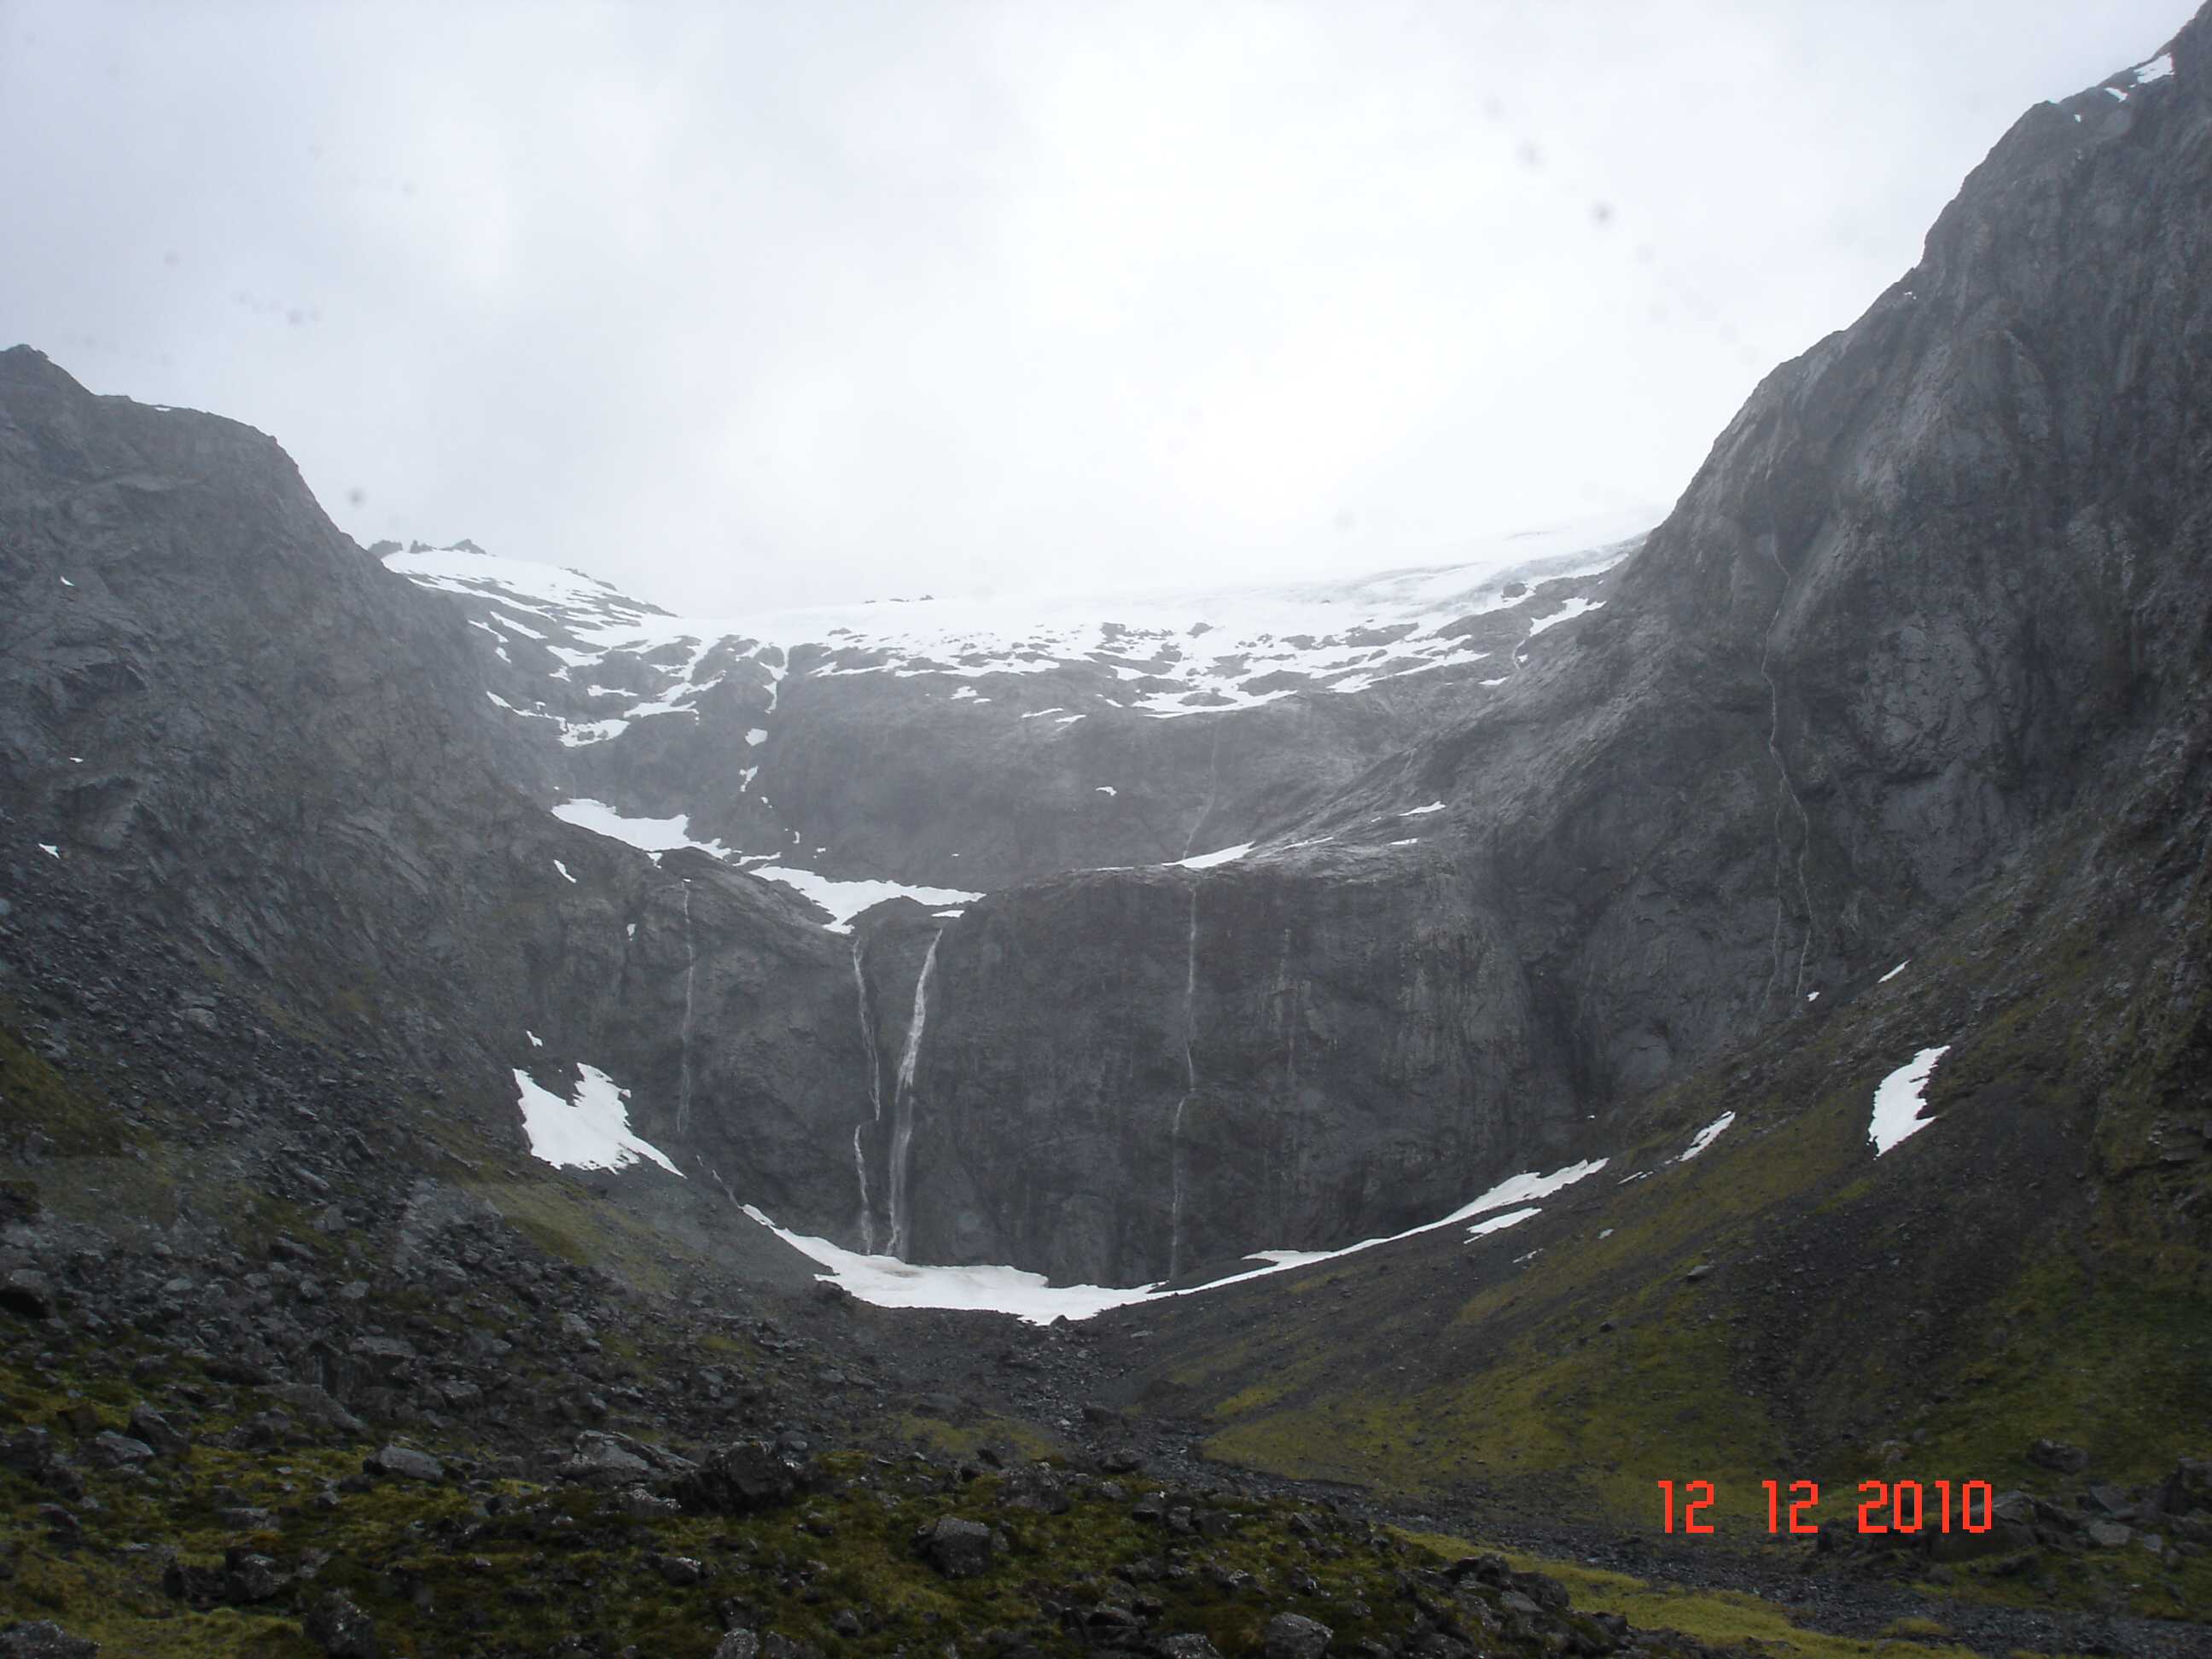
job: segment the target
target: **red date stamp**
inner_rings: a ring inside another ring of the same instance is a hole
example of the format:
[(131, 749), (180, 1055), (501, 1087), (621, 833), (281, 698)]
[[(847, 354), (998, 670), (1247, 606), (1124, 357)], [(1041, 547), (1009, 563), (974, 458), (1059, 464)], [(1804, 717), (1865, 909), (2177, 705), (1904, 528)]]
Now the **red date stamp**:
[[(1978, 1480), (1963, 1482), (1871, 1480), (1859, 1483), (1856, 1527), (1859, 1534), (1987, 1533), (1993, 1525), (1994, 1492), (1989, 1482)], [(1808, 1535), (1819, 1533), (1820, 1523), (1814, 1513), (1822, 1501), (1820, 1486), (1806, 1480), (1783, 1485), (1771, 1479), (1762, 1483), (1766, 1498), (1766, 1530), (1771, 1535)], [(1718, 1498), (1711, 1482), (1658, 1480), (1662, 1500), (1664, 1532), (1708, 1535), (1716, 1530), (1708, 1516)]]

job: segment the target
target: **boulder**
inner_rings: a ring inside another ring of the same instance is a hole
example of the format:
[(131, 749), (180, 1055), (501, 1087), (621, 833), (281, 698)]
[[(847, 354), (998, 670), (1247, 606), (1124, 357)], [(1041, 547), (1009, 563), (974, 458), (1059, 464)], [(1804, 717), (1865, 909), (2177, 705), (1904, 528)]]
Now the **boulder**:
[(159, 1455), (172, 1458), (182, 1457), (188, 1453), (191, 1444), (190, 1437), (177, 1428), (161, 1413), (143, 1401), (134, 1406), (130, 1415), (128, 1425), (132, 1437), (153, 1447)]
[(364, 1468), (371, 1474), (433, 1483), (443, 1480), (445, 1473), (442, 1463), (436, 1457), (416, 1449), (392, 1443), (386, 1445), (365, 1462)]
[(1320, 1659), (1328, 1648), (1334, 1633), (1330, 1627), (1315, 1620), (1294, 1613), (1280, 1613), (1270, 1620), (1265, 1626), (1262, 1638), (1265, 1659)]
[(922, 1559), (945, 1577), (958, 1579), (979, 1576), (991, 1566), (994, 1544), (990, 1529), (978, 1522), (947, 1516), (916, 1534), (916, 1546)]
[(84, 1445), (82, 1454), (86, 1462), (96, 1467), (118, 1469), (139, 1468), (156, 1455), (154, 1448), (143, 1441), (109, 1431), (102, 1431)]
[(787, 1504), (813, 1486), (817, 1473), (813, 1462), (803, 1454), (780, 1450), (762, 1441), (744, 1441), (720, 1448), (677, 1482), (675, 1495), (685, 1507), (697, 1512), (734, 1515), (748, 1513)]
[(51, 1620), (15, 1624), (0, 1632), (0, 1659), (95, 1659), (101, 1650), (99, 1642), (71, 1636)]
[(342, 1594), (333, 1593), (324, 1597), (309, 1613), (304, 1622), (305, 1633), (329, 1659), (377, 1659), (378, 1650), (374, 1619)]

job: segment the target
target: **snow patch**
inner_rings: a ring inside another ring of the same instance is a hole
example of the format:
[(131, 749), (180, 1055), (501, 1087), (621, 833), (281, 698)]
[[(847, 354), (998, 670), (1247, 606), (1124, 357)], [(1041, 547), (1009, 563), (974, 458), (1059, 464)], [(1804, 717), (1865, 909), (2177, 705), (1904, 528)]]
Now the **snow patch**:
[(533, 1048), (542, 1048), (544, 1045), (543, 1039), (539, 1038), (534, 1032), (526, 1030), (526, 1037)]
[(1909, 960), (1900, 963), (1880, 977), (1877, 983), (1886, 983), (1902, 974), (1909, 965)]
[(1170, 862), (1166, 867), (1181, 867), (1195, 871), (1212, 868), (1240, 860), (1250, 853), (1256, 843), (1247, 842)]
[(1735, 1121), (1735, 1114), (1729, 1110), (1697, 1133), (1689, 1146), (1676, 1161), (1687, 1163), (1699, 1155)]
[(721, 859), (732, 856), (731, 849), (719, 842), (701, 841), (690, 834), (688, 815), (659, 818), (625, 816), (611, 805), (587, 798), (580, 798), (554, 805), (552, 814), (564, 822), (652, 854), (686, 848), (696, 848)]
[(1407, 810), (1399, 816), (1421, 816), (1435, 813), (1447, 810), (1447, 803), (1441, 799), (1423, 806)]
[(1603, 606), (1603, 601), (1594, 601), (1577, 596), (1568, 599), (1560, 611), (1543, 618), (1531, 622), (1528, 631), (1531, 637)]
[(1096, 786), (1094, 791), (1111, 797), (1117, 795), (1117, 789), (1113, 786)]
[(1548, 1196), (1605, 1168), (1605, 1159), (1572, 1164), (1547, 1175), (1531, 1171), (1510, 1177), (1445, 1217), (1395, 1234), (1328, 1251), (1266, 1250), (1248, 1256), (1267, 1265), (1180, 1290), (1164, 1290), (1156, 1285), (1130, 1287), (1051, 1286), (1042, 1275), (1008, 1267), (933, 1267), (855, 1253), (826, 1241), (783, 1229), (755, 1206), (744, 1206), (745, 1213), (827, 1270), (818, 1277), (835, 1280), (862, 1301), (882, 1306), (994, 1310), (1011, 1314), (1035, 1324), (1047, 1324), (1062, 1316), (1077, 1322), (1115, 1307), (1154, 1300), (1192, 1296), (1347, 1255), (1480, 1217), (1469, 1231), (1469, 1237), (1517, 1224), (1540, 1212), (1529, 1201)]
[(1948, 1049), (1948, 1045), (1921, 1049), (1911, 1060), (1885, 1077), (1875, 1090), (1869, 1134), (1878, 1157), (1934, 1121), (1920, 1115), (1926, 1085), (1937, 1063)]
[(744, 1212), (796, 1249), (830, 1271), (819, 1276), (834, 1280), (860, 1300), (878, 1306), (1000, 1311), (1042, 1326), (1062, 1316), (1080, 1321), (1112, 1308), (1146, 1299), (1152, 1287), (1121, 1289), (1085, 1285), (1054, 1287), (1041, 1274), (1000, 1266), (937, 1267), (910, 1264), (889, 1256), (864, 1255), (783, 1228), (751, 1205)]
[[(1503, 591), (1517, 580), (1588, 576), (1611, 568), (1635, 551), (1662, 513), (1644, 508), (1531, 533), (1497, 537), (1451, 550), (1450, 562), (1343, 579), (1250, 588), (916, 600), (891, 605), (866, 604), (720, 618), (675, 617), (573, 571), (455, 548), (387, 556), (386, 567), (423, 586), (488, 603), (559, 634), (544, 646), (571, 672), (617, 655), (647, 659), (672, 643), (688, 647), (689, 660), (679, 672), (660, 668), (662, 696), (612, 719), (564, 725), (562, 741), (572, 748), (609, 740), (646, 714), (680, 711), (673, 698), (698, 692), (693, 676), (709, 651), (726, 645), (769, 677), (771, 698), (797, 646), (828, 647), (831, 659), (810, 671), (814, 676), (884, 675), (953, 682), (953, 699), (983, 704), (969, 683), (991, 676), (1055, 673), (1077, 662), (1098, 664), (1116, 677), (1097, 702), (1163, 720), (1253, 707), (1301, 694), (1354, 693), (1385, 679), (1471, 665), (1486, 656), (1450, 628), (1458, 621), (1518, 604)], [(1081, 708), (1032, 711), (1071, 723)], [(1589, 608), (1577, 602), (1537, 629)]]
[(748, 872), (790, 887), (830, 913), (831, 919), (823, 925), (828, 931), (849, 933), (853, 919), (865, 910), (894, 897), (906, 896), (932, 908), (969, 903), (984, 896), (981, 892), (907, 884), (873, 879), (837, 880), (796, 867), (765, 865), (752, 866)]
[(521, 1068), (513, 1071), (526, 1131), (533, 1157), (559, 1167), (617, 1170), (643, 1158), (680, 1176), (674, 1164), (659, 1151), (631, 1133), (625, 1103), (628, 1093), (595, 1067), (580, 1065), (580, 1079), (573, 1100), (566, 1099), (538, 1084)]
[(553, 860), (554, 866), (562, 877), (571, 884), (575, 884), (577, 880), (568, 870), (564, 862), (558, 859)]
[(58, 860), (62, 856), (57, 844), (38, 843), (39, 849)]
[(1540, 1213), (1540, 1208), (1531, 1206), (1514, 1210), (1479, 1221), (1468, 1228), (1468, 1237), (1469, 1241), (1489, 1233), (1510, 1228)]

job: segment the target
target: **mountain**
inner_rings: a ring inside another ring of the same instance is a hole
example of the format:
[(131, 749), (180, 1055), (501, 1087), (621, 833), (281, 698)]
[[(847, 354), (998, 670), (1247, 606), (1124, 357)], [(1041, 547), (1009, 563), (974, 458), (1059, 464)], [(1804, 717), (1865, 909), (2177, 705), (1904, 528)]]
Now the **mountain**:
[[(1954, 1591), (1975, 1644), (2187, 1652), (2212, 1593), (2202, 1401), (2212, 1390), (2211, 498), (2205, 374), (2212, 21), (2201, 15), (2158, 56), (2016, 123), (1935, 224), (1920, 262), (1850, 325), (1766, 376), (1662, 522), (1563, 532), (1438, 568), (1265, 591), (983, 604), (928, 599), (724, 619), (678, 617), (584, 575), (454, 546), (359, 549), (332, 528), (273, 441), (217, 416), (93, 396), (27, 347), (0, 355), (0, 1060), (5, 1063), (6, 1471), (21, 1543), (0, 1606), (62, 1611), (150, 1595), (131, 1527), (181, 1528), (170, 1601), (324, 1619), (317, 1557), (356, 1614), (529, 1652), (514, 1607), (581, 1607), (647, 1650), (708, 1651), (707, 1583), (744, 1578), (720, 1626), (895, 1649), (947, 1619), (972, 1643), (993, 1615), (936, 1583), (1024, 1560), (999, 1648), (1209, 1640), (1224, 1650), (1312, 1651), (1287, 1597), (1389, 1650), (1609, 1650), (1631, 1639), (1510, 1566), (1416, 1554), (1393, 1581), (1314, 1565), (1411, 1547), (1314, 1504), (1316, 1478), (1384, 1520), (1439, 1512), (1547, 1552), (1710, 1581), (1686, 1535), (1648, 1537), (1655, 1482), (1715, 1482), (1749, 1584), (1842, 1576), (1820, 1619)], [(2003, 1525), (1887, 1551), (1838, 1520), (1802, 1560), (1758, 1551), (1763, 1480), (1863, 1481), (1988, 1482)], [(137, 1407), (191, 1414), (249, 1501), (207, 1504)], [(454, 1460), (451, 1508), (378, 1507), (428, 1447)], [(665, 1629), (591, 1585), (649, 1572), (690, 1610)], [(311, 1462), (325, 1504), (267, 1484), (271, 1447)], [(459, 1572), (475, 1541), (524, 1600), (496, 1606)], [(2035, 1626), (2022, 1598), (2136, 1621)], [(985, 1463), (884, 1475), (916, 1443)], [(580, 1525), (589, 1565), (548, 1577), (547, 1549)]]

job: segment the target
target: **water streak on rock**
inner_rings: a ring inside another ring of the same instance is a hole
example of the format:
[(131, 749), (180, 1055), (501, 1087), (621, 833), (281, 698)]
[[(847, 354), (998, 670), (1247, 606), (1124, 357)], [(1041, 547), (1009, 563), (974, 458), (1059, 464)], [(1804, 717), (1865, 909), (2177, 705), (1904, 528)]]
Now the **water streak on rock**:
[(910, 1158), (914, 1128), (913, 1083), (927, 1020), (928, 991), (943, 932), (941, 928), (930, 942), (916, 985), (913, 1010), (897, 1073), (894, 1100), (894, 1126), (890, 1162), (890, 1255), (902, 1260), (911, 1246)]
[(679, 1091), (675, 1127), (679, 1138), (689, 1133), (693, 1087), (693, 1078), (690, 1048), (694, 1015), (696, 954), (691, 924), (691, 883), (687, 879), (681, 884), (684, 933), (687, 960), (684, 984), (684, 1005), (679, 1037)]
[(1771, 945), (1773, 961), (1762, 1004), (1770, 997), (1784, 970), (1783, 934), (1786, 906), (1784, 872), (1789, 861), (1784, 825), (1786, 807), (1794, 807), (1800, 821), (1801, 838), (1796, 860), (1796, 878), (1805, 919), (1805, 932), (1799, 957), (1790, 1012), (1796, 1013), (1803, 1006), (1803, 979), (1813, 938), (1813, 910), (1804, 866), (1810, 840), (1810, 819), (1791, 779), (1779, 746), (1779, 689), (1770, 666), (1773, 635), (1789, 598), (1790, 574), (1770, 539), (1768, 551), (1783, 580), (1783, 587), (1763, 639), (1759, 672), (1770, 693), (1770, 727), (1765, 744), (1781, 786), (1774, 812), (1776, 912)]
[(1170, 1136), (1170, 1247), (1169, 1276), (1171, 1279), (1180, 1269), (1182, 1244), (1184, 1189), (1181, 1137), (1186, 1110), (1196, 1087), (1194, 1056), (1194, 1015), (1198, 892), (1198, 883), (1194, 879), (1189, 897), (1186, 958), (1186, 998), (1183, 1043), (1187, 1086), (1171, 1116)]
[(883, 1110), (880, 1084), (880, 1060), (864, 968), (862, 940), (855, 936), (851, 957), (863, 1048), (867, 1065), (867, 1085), (871, 1115), (866, 1123), (856, 1123), (852, 1139), (860, 1208), (860, 1229), (864, 1251), (872, 1255), (876, 1249), (875, 1227), (863, 1139), (869, 1125), (881, 1123)]

